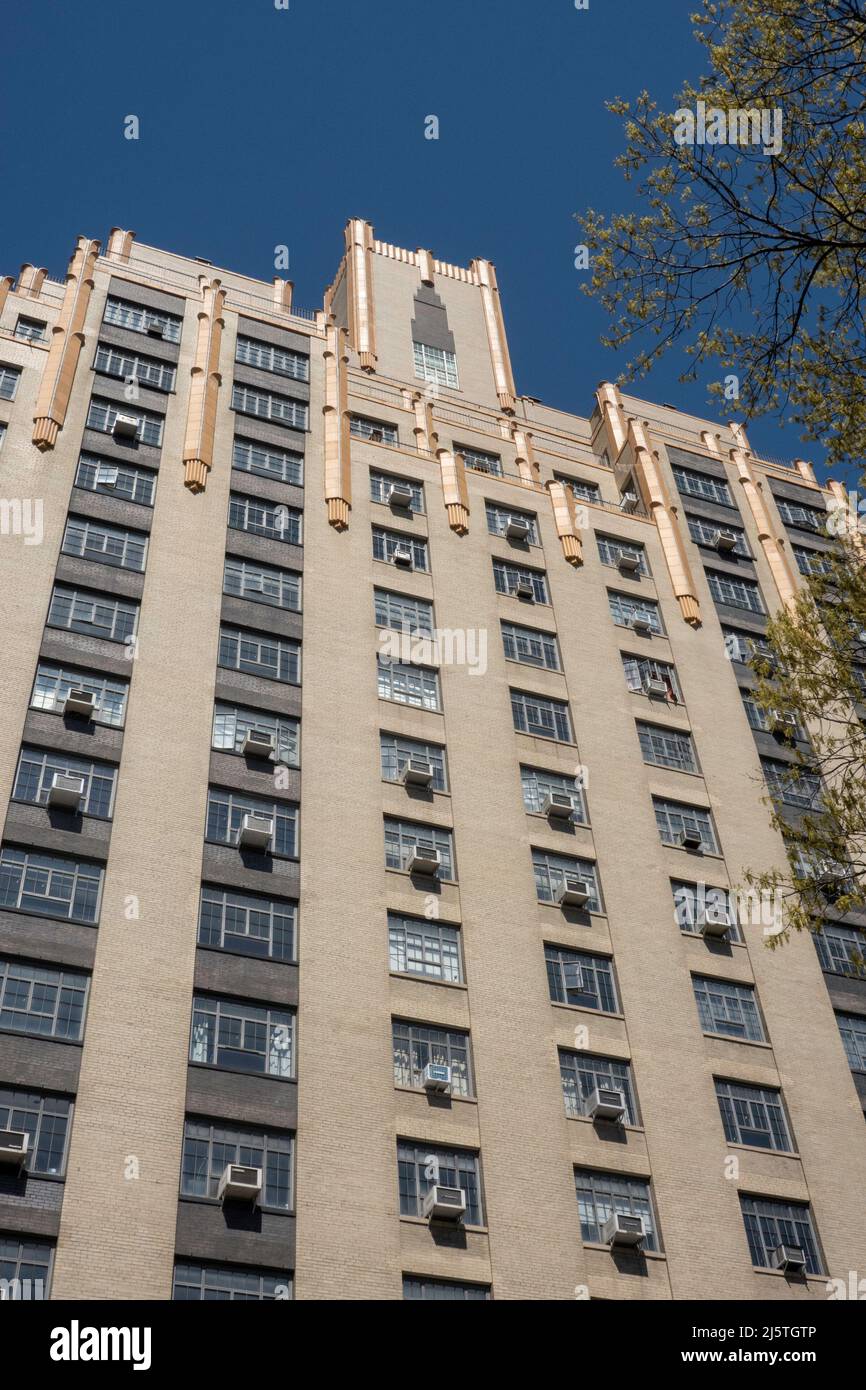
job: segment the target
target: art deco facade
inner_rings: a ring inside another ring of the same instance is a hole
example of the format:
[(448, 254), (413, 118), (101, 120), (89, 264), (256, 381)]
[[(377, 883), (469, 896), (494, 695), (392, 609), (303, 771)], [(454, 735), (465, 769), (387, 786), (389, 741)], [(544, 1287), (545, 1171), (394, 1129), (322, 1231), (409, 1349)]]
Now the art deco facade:
[(0, 872), (0, 1275), (54, 1298), (825, 1299), (827, 1280), (866, 1265), (866, 990), (850, 961), (856, 922), (768, 951), (762, 921), (733, 913), (727, 890), (785, 857), (763, 800), (768, 785), (803, 809), (784, 778), (794, 739), (750, 703), (749, 645), (826, 552), (823, 493), (808, 466), (756, 458), (744, 434), (600, 387), (586, 419), (516, 393), (493, 265), (453, 266), (376, 240), (368, 223), (350, 221), (344, 259), (319, 311), (294, 309), (288, 282), (265, 284), (110, 233), (106, 247), (81, 237), (62, 285), (31, 265), (0, 283), (0, 631), (0, 790), (4, 819)]

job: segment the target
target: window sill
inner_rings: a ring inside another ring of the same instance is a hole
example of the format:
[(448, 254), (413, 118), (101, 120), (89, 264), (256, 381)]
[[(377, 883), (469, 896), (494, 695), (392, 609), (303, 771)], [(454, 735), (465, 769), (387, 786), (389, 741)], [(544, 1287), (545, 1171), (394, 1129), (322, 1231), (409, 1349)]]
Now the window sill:
[[(84, 1038), (76, 1039), (60, 1037), (54, 1035), (26, 1030), (15, 1029), (3, 1026), (0, 1030), (0, 1035), (18, 1038), (30, 1038), (37, 1041), (55, 1043), (79, 1048), (83, 1048)], [(58, 968), (65, 972), (68, 968), (70, 973), (84, 973), (76, 971), (74, 967), (62, 966)]]
[(209, 1063), (198, 1062), (188, 1059), (188, 1067), (213, 1073), (221, 1073), (231, 1075), (239, 1075), (248, 1078), (254, 1078), (277, 1082), (281, 1084), (297, 1085), (297, 1076), (286, 1077), (282, 1076), (277, 1076), (267, 1072), (252, 1071), (238, 1068), (219, 1066)]
[[(662, 1251), (642, 1250), (635, 1251), (633, 1248), (630, 1252), (628, 1247), (624, 1247), (620, 1253), (630, 1253), (635, 1254), (645, 1259), (663, 1262), (666, 1262), (666, 1256)], [(583, 1242), (585, 1249), (602, 1251), (608, 1254), (613, 1254), (614, 1250), (608, 1245), (602, 1242), (588, 1242)]]
[[(688, 855), (697, 862), (701, 862), (708, 859), (724, 863), (724, 856), (718, 851), (703, 850), (699, 851), (690, 849), (685, 846), (671, 843), (665, 841), (661, 841), (664, 848)], [(702, 774), (692, 774), (700, 776)]]
[(379, 700), (384, 703), (393, 704), (401, 708), (409, 709), (419, 711), (423, 713), (434, 714), (441, 717), (445, 712), (441, 709), (432, 709), (423, 705), (412, 704), (407, 702), (392, 699), (386, 696), (379, 695)]
[[(592, 829), (588, 821), (581, 821), (570, 818), (566, 821), (563, 817), (563, 821), (555, 820), (556, 825), (568, 824), (575, 828), (586, 830)], [(541, 812), (530, 811), (526, 811), (527, 816), (541, 821), (550, 828), (554, 828), (550, 817)]]
[[(451, 798), (451, 794), (450, 790), (431, 787), (420, 787), (419, 790), (426, 791), (433, 797), (439, 797), (447, 799), (450, 803)], [(386, 786), (408, 789), (401, 780), (382, 777), (381, 782)]]
[[(188, 1203), (192, 1205), (203, 1206), (222, 1210), (223, 1204), (218, 1198), (205, 1197), (195, 1194), (188, 1194), (181, 1191), (177, 1194), (179, 1203)], [(295, 1218), (296, 1212), (294, 1207), (288, 1208), (277, 1207), (258, 1201), (255, 1209), (269, 1215), (274, 1215), (287, 1218)], [(236, 1205), (243, 1206), (242, 1200)]]
[[(606, 920), (607, 916), (606, 912), (602, 909), (578, 908), (575, 907), (570, 909), (573, 913), (579, 911), (590, 917), (599, 917)], [(570, 920), (564, 917), (563, 910), (561, 906), (555, 902), (536, 899), (538, 906), (552, 909), (558, 913), (564, 922)]]
[(456, 887), (458, 882), (456, 879), (451, 879), (445, 878), (441, 875), (434, 876), (417, 873), (412, 874), (408, 870), (398, 869), (386, 864), (385, 867), (387, 873), (411, 880), (415, 878), (422, 878), (434, 883)]
[[(797, 1283), (812, 1283), (826, 1290), (829, 1280), (829, 1276), (825, 1274), (807, 1274), (795, 1276)], [(791, 1277), (783, 1271), (761, 1266), (752, 1265), (752, 1269), (754, 1273), (774, 1278), (787, 1280)]]
[[(637, 1134), (645, 1134), (645, 1129), (643, 1125), (627, 1123), (621, 1125), (618, 1122), (604, 1121), (599, 1122), (609, 1130), (615, 1125), (618, 1130), (624, 1132), (631, 1132)], [(588, 1125), (594, 1128), (597, 1122), (590, 1117), (585, 1115), (570, 1115), (566, 1110), (566, 1118), (568, 1122), (578, 1123)]]
[(747, 943), (741, 939), (740, 940), (727, 938), (706, 938), (700, 933), (696, 931), (689, 931), (679, 927), (681, 936), (685, 937), (686, 939), (698, 941), (711, 941), (718, 944), (744, 949)]
[(240, 749), (220, 748), (212, 744), (211, 751), (226, 756), (234, 757), (245, 760), (249, 757), (258, 762), (264, 763), (268, 766), (260, 770), (271, 772), (277, 768), (286, 768), (292, 771), (300, 772), (300, 762), (284, 762), (278, 758), (265, 758), (252, 754), (243, 754)]
[[(705, 780), (702, 771), (698, 769), (688, 769), (650, 761), (645, 758), (643, 758), (644, 765), (662, 772), (670, 772), (686, 776), (690, 776), (701, 780)], [(685, 732), (676, 729), (675, 732)]]
[[(517, 666), (524, 670), (543, 671), (556, 675), (565, 675), (561, 667), (551, 667), (533, 662), (525, 661), (521, 661), (518, 657), (505, 657), (506, 664)], [(556, 638), (556, 633), (549, 633), (550, 636)]]
[(33, 909), (27, 909), (17, 906), (0, 904), (0, 912), (7, 912), (34, 917), (42, 918), (47, 921), (70, 925), (81, 925), (96, 930), (98, 926), (98, 919), (92, 920), (79, 919), (68, 916), (63, 916)]
[[(50, 806), (47, 802), (26, 800), (22, 798), (10, 797), (10, 805), (34, 807), (48, 812), (64, 811), (70, 818), (74, 817), (79, 821), (83, 823), (90, 821), (106, 825), (112, 825), (113, 816), (96, 816), (89, 812), (79, 811), (71, 811), (67, 808)], [(112, 762), (111, 767), (118, 766)]]
[[(471, 1106), (478, 1106), (478, 1098), (475, 1096), (464, 1096), (451, 1093), (446, 1097), (442, 1097), (452, 1103), (464, 1103)], [(426, 1097), (427, 1093), (424, 1088), (399, 1085), (395, 1083), (394, 1090), (398, 1092), (413, 1095)]]
[(272, 955), (261, 955), (257, 953), (247, 952), (229, 947), (212, 945), (196, 940), (196, 949), (213, 953), (221, 956), (225, 956), (246, 961), (260, 961), (268, 965), (283, 966), (298, 968), (299, 962), (297, 957), (286, 959)]
[(616, 1020), (625, 1021), (625, 1017), (623, 1013), (611, 1013), (601, 1010), (592, 1009), (587, 1006), (570, 1004), (565, 1002), (550, 1000), (551, 1004), (555, 1008), (566, 1010), (572, 1013), (585, 1013), (590, 1015), (595, 1018), (601, 1017)]
[[(435, 1227), (446, 1227), (482, 1235), (489, 1234), (488, 1228), (484, 1225), (472, 1225), (466, 1222), (438, 1222)], [(424, 1228), (429, 1228), (431, 1224), (427, 1218), (421, 1217), (415, 1217), (401, 1213), (399, 1217), (400, 1222)]]
[(415, 574), (423, 576), (427, 578), (431, 578), (431, 570), (422, 568), (414, 563), (411, 567), (407, 566), (398, 566), (391, 560), (384, 560), (374, 555), (372, 558), (374, 564), (380, 564), (388, 567), (399, 574), (406, 576)]
[(736, 1044), (755, 1047), (772, 1053), (772, 1047), (771, 1043), (761, 1040), (754, 1040), (722, 1033), (711, 1032), (706, 1030), (702, 1030), (705, 1038), (723, 1041)]
[(726, 1141), (726, 1149), (733, 1150), (749, 1153), (756, 1153), (772, 1155), (777, 1157), (801, 1161), (801, 1157), (798, 1151), (787, 1151), (740, 1143), (730, 1143)]
[(452, 981), (412, 972), (389, 971), (390, 978), (400, 980), (409, 980), (465, 992), (468, 992), (468, 985), (462, 981)]
[[(255, 855), (263, 861), (278, 860), (291, 863), (299, 863), (299, 855), (278, 854), (271, 851), (260, 851), (247, 849), (245, 853)], [(234, 842), (213, 841), (205, 836), (205, 844), (220, 848), (231, 849), (240, 854), (243, 847)]]
[(538, 740), (556, 747), (569, 748), (577, 748), (577, 744), (571, 740), (562, 740), (549, 735), (538, 733), (533, 733), (519, 729), (514, 729), (514, 733), (534, 740)]

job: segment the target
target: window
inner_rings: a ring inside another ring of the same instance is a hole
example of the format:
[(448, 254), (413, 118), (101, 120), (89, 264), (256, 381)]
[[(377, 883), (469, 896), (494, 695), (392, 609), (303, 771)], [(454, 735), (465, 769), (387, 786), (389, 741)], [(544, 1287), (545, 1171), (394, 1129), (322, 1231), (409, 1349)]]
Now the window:
[(707, 582), (713, 599), (718, 603), (740, 608), (760, 614), (765, 614), (765, 608), (758, 584), (753, 581), (706, 569)]
[(104, 322), (136, 332), (161, 336), (166, 342), (179, 343), (181, 335), (182, 319), (175, 315), (124, 300), (110, 295), (106, 303)]
[(107, 819), (112, 815), (117, 769), (114, 765), (57, 751), (51, 751), (25, 746), (21, 749), (13, 793), (13, 800), (42, 805), (47, 805), (54, 775), (79, 777), (84, 784), (80, 808), (82, 814)]
[(474, 1096), (468, 1033), (460, 1031), (430, 1027), (411, 1021), (394, 1019), (392, 1025), (394, 1076), (396, 1086), (417, 1089), (423, 1088), (424, 1068), (431, 1063), (450, 1067), (452, 1094), (463, 1097)]
[(701, 852), (720, 854), (718, 842), (711, 813), (706, 809), (654, 797), (653, 804), (657, 824), (662, 842), (667, 845), (679, 846), (683, 835), (697, 832), (701, 837)]
[(232, 466), (236, 469), (265, 477), (270, 477), (289, 484), (301, 486), (303, 482), (303, 455), (274, 446), (235, 436), (233, 444)]
[(459, 928), (441, 922), (388, 913), (389, 946), (389, 970), (396, 973), (411, 974), (456, 983), (463, 980)]
[(67, 519), (62, 548), (62, 553), (140, 573), (145, 569), (147, 549), (147, 536), (139, 532), (73, 516)]
[(302, 512), (295, 508), (231, 492), (228, 521), (228, 527), (274, 540), (297, 545), (302, 544), (301, 531)]
[(807, 505), (795, 503), (777, 496), (775, 499), (781, 518), (786, 525), (792, 526), (822, 534), (826, 533), (827, 511)]
[(390, 423), (352, 414), (350, 418), (350, 434), (354, 437), (369, 441), (396, 445), (398, 441), (398, 431), (396, 426)]
[(294, 1072), (294, 1012), (266, 1006), (257, 1006), (247, 1001), (214, 996), (194, 995), (190, 1051), (190, 1062), (232, 1070), (268, 1075), (282, 1079), (292, 1079)]
[(821, 792), (821, 779), (817, 774), (794, 763), (761, 757), (761, 764), (770, 794), (775, 799), (786, 805), (808, 810), (818, 810)]
[(237, 1268), (227, 1266), (179, 1263), (175, 1265), (172, 1300), (177, 1301), (263, 1301), (286, 1300), (292, 1296), (292, 1275), (247, 1267)]
[(733, 498), (726, 481), (709, 475), (691, 470), (674, 464), (672, 471), (678, 490), (682, 495), (700, 498), (728, 507), (734, 508)]
[(765, 1041), (764, 1031), (757, 1005), (754, 987), (697, 975), (692, 977), (701, 1026), (704, 1031), (752, 1041)]
[(309, 357), (290, 349), (277, 346), (244, 336), (237, 335), (235, 361), (260, 369), (305, 382), (309, 380)]
[(47, 967), (13, 959), (0, 958), (0, 1028), (18, 1033), (78, 1042), (82, 1039), (89, 981), (88, 976), (62, 967)]
[(571, 1118), (583, 1117), (586, 1113), (586, 1104), (595, 1088), (610, 1088), (621, 1091), (624, 1095), (626, 1108), (626, 1122), (631, 1125), (637, 1124), (636, 1109), (631, 1076), (630, 1063), (586, 1053), (559, 1049), (560, 1072), (566, 1113)]
[(602, 563), (611, 566), (618, 567), (622, 557), (631, 558), (638, 560), (638, 573), (645, 576), (650, 573), (643, 544), (630, 542), (623, 539), (597, 534), (596, 537), (600, 559)]
[(49, 917), (95, 925), (98, 918), (103, 872), (101, 866), (67, 857), (4, 846), (0, 849), (0, 907)]
[(741, 689), (741, 696), (749, 724), (753, 730), (764, 732), (771, 732), (771, 722), (769, 713), (760, 706), (748, 690)]
[(403, 486), (410, 488), (411, 498), (407, 509), (414, 513), (425, 513), (423, 485), (409, 479), (375, 470), (370, 470), (370, 495), (372, 501), (388, 505), (390, 490), (393, 486)]
[(410, 551), (413, 569), (425, 572), (429, 570), (427, 541), (423, 538), (405, 533), (393, 531), (373, 525), (372, 532), (373, 558), (378, 561), (393, 562), (395, 552), (399, 549)]
[(442, 880), (456, 881), (453, 853), (453, 835), (451, 831), (425, 826), (418, 823), (385, 817), (385, 866), (390, 869), (405, 870), (412, 851), (416, 849), (426, 852), (438, 851), (440, 858), (439, 876)]
[(128, 381), (134, 381), (153, 389), (165, 392), (172, 392), (175, 387), (176, 369), (174, 365), (157, 359), (136, 354), (100, 343), (97, 348), (94, 364), (94, 371)]
[(682, 702), (682, 694), (677, 674), (674, 666), (668, 663), (622, 653), (622, 660), (627, 685), (630, 690), (639, 693), (644, 693), (646, 683), (650, 681), (660, 681), (666, 688), (666, 698), (673, 704)]
[(723, 922), (728, 924), (728, 941), (741, 941), (742, 937), (737, 920), (737, 912), (729, 889), (704, 884), (673, 880), (671, 884), (674, 903), (674, 921), (681, 931), (690, 934), (700, 934), (701, 923), (706, 920), (712, 923)]
[(504, 476), (501, 456), (467, 446), (453, 443), (454, 452), (462, 455), (464, 459), (464, 464), (466, 468), (496, 477)]
[(96, 595), (88, 591), (56, 584), (53, 591), (47, 622), (48, 626), (65, 629), (116, 642), (123, 642), (135, 632), (138, 613), (138, 603)]
[(545, 945), (545, 958), (550, 996), (552, 1002), (609, 1013), (619, 1013), (619, 1007), (611, 958), (551, 945)]
[(433, 770), (432, 788), (443, 793), (448, 790), (447, 772), (444, 748), (440, 745), (380, 732), (380, 742), (382, 777), (386, 780), (396, 782), (400, 780), (403, 772), (410, 759), (419, 759), (429, 764)]
[(94, 718), (95, 722), (119, 728), (123, 727), (128, 689), (127, 682), (84, 672), (45, 661), (39, 661), (30, 703), (32, 708), (48, 712), (61, 712), (69, 692), (74, 689), (92, 693), (95, 698)]
[(29, 1137), (27, 1168), (30, 1174), (60, 1176), (64, 1173), (72, 1111), (72, 1101), (42, 1093), (0, 1087), (0, 1130), (25, 1131)]
[(135, 419), (138, 427), (137, 442), (156, 447), (161, 447), (164, 422), (164, 417), (132, 406), (125, 402), (121, 405), (95, 397), (90, 402), (86, 424), (87, 428), (100, 432), (112, 434), (117, 416), (121, 414)]
[(301, 575), (295, 572), (245, 559), (227, 556), (225, 562), (223, 592), (246, 600), (297, 612), (301, 610)]
[(45, 340), (46, 321), (42, 321), (19, 315), (13, 335), (18, 339), (30, 342), (41, 342)]
[(590, 860), (547, 852), (537, 848), (532, 848), (532, 860), (538, 900), (542, 902), (555, 902), (557, 894), (565, 885), (566, 876), (582, 880), (589, 891), (589, 898), (584, 908), (591, 912), (602, 912), (600, 891), (598, 884), (596, 864)]
[(528, 584), (531, 588), (533, 598), (536, 603), (545, 604), (549, 603), (546, 576), (544, 572), (520, 565), (516, 565), (499, 559), (493, 559), (494, 580), (496, 591), (501, 594), (515, 596), (518, 585)]
[(4, 441), (7, 429), (7, 426), (5, 422), (0, 422), (0, 446), (1, 448)]
[(403, 1300), (440, 1301), (490, 1301), (491, 1295), (489, 1286), (453, 1282), (403, 1275)]
[(738, 527), (733, 527), (726, 523), (722, 525), (704, 518), (686, 513), (686, 518), (691, 538), (697, 545), (716, 548), (716, 538), (722, 530), (736, 537), (736, 544), (731, 554), (744, 558), (752, 558), (744, 530)]
[(776, 1089), (717, 1079), (715, 1085), (727, 1143), (791, 1153), (793, 1149), (780, 1091)]
[(289, 961), (295, 960), (295, 941), (297, 917), (297, 903), (286, 900), (227, 890), (217, 886), (203, 885), (200, 899), (198, 941), (200, 945), (262, 958)]
[(514, 726), (516, 731), (569, 743), (573, 742), (568, 705), (564, 702), (511, 689), (510, 693)]
[(587, 480), (575, 478), (560, 474), (554, 474), (555, 479), (565, 484), (571, 491), (577, 501), (599, 504), (600, 500), (600, 490), (598, 484)]
[(528, 528), (528, 534), (526, 539), (530, 545), (540, 545), (537, 520), (533, 514), (523, 511), (511, 509), (488, 501), (486, 505), (486, 515), (489, 534), (505, 536), (508, 525), (514, 521), (524, 523)]
[(271, 637), (243, 629), (235, 628), (223, 624), (221, 628), (218, 661), (221, 667), (238, 671), (289, 684), (300, 684), (301, 643), (287, 639)]
[(397, 1150), (398, 1162), (400, 1215), (422, 1217), (424, 1199), (431, 1187), (437, 1185), (461, 1188), (466, 1196), (466, 1224), (479, 1227), (483, 1222), (479, 1157), (477, 1153), (468, 1150), (419, 1145), (411, 1141), (399, 1141)]
[(509, 622), (502, 621), (501, 626), (506, 659), (550, 670), (561, 670), (561, 666), (557, 640), (555, 634), (525, 627)]
[(82, 453), (79, 460), (74, 486), (90, 491), (119, 497), (126, 501), (148, 506), (153, 505), (157, 475), (149, 470), (138, 468), (133, 465), (116, 463), (88, 453)]
[(232, 1128), (209, 1122), (189, 1119), (185, 1121), (180, 1188), (181, 1196), (187, 1196), (216, 1199), (220, 1180), (227, 1165), (236, 1164), (262, 1169), (263, 1189), (260, 1201), (263, 1207), (279, 1211), (290, 1211), (292, 1203), (293, 1138), (291, 1134)]
[(752, 1263), (759, 1268), (773, 1267), (773, 1253), (780, 1244), (796, 1246), (803, 1250), (806, 1260), (806, 1269), (809, 1274), (818, 1275), (824, 1272), (808, 1205), (740, 1194), (740, 1201)]
[(0, 400), (10, 401), (14, 400), (21, 373), (19, 369), (0, 362)]
[(588, 1243), (601, 1243), (603, 1239), (603, 1226), (613, 1213), (643, 1217), (645, 1235), (643, 1249), (654, 1251), (658, 1249), (649, 1184), (646, 1180), (592, 1170), (575, 1169), (575, 1185), (580, 1217), (582, 1239)]
[(239, 831), (245, 814), (260, 816), (272, 820), (274, 828), (271, 851), (274, 856), (293, 858), (297, 857), (297, 837), (298, 805), (291, 802), (276, 802), (219, 788), (209, 787), (208, 792), (207, 817), (205, 839), (213, 843), (237, 845)]
[(726, 652), (730, 660), (748, 664), (753, 657), (765, 654), (770, 651), (769, 643), (764, 635), (733, 628), (722, 624), (722, 631), (725, 641)]
[(861, 978), (866, 978), (866, 945), (863, 933), (856, 929), (833, 923), (824, 923), (818, 931), (813, 932), (813, 938), (823, 971), (830, 973)]
[(641, 750), (644, 761), (652, 765), (670, 768), (687, 772), (698, 772), (697, 764), (691, 735), (685, 732), (639, 721), (636, 726)]
[(866, 1016), (843, 1013), (839, 1012), (836, 1016), (839, 1028), (850, 1066), (853, 1071), (866, 1072)]
[(828, 552), (799, 546), (793, 544), (792, 549), (800, 573), (806, 576), (818, 576), (830, 574), (834, 571), (831, 556)]
[(0, 1284), (4, 1289), (4, 1299), (12, 1301), (29, 1300), (33, 1301), (47, 1299), (54, 1246), (47, 1242), (0, 1235)]
[(308, 417), (309, 407), (305, 402), (275, 393), (255, 389), (234, 382), (232, 392), (232, 408), (238, 412), (272, 421), (297, 430), (306, 431), (308, 427)]
[(274, 740), (276, 762), (298, 767), (300, 727), (299, 721), (293, 717), (269, 715), (260, 711), (217, 702), (215, 706), (212, 741), (212, 747), (220, 751), (240, 753), (246, 734), (253, 731), (271, 734)]
[(608, 590), (609, 609), (614, 623), (619, 626), (632, 627), (636, 618), (645, 619), (652, 633), (656, 635), (664, 635), (659, 606), (655, 601)]
[(379, 698), (402, 704), (435, 711), (441, 711), (438, 671), (433, 669), (387, 659), (380, 653), (377, 657), (377, 677)]
[(433, 606), (431, 602), (375, 588), (374, 596), (375, 622), (377, 626), (429, 637), (433, 637)]
[(459, 389), (459, 385), (455, 352), (417, 342), (413, 342), (415, 377), (455, 389)]
[(572, 820), (579, 824), (587, 824), (586, 806), (583, 788), (575, 778), (522, 765), (520, 771), (524, 805), (528, 813), (541, 814), (545, 799), (550, 794), (564, 794), (571, 797), (575, 808), (572, 814)]

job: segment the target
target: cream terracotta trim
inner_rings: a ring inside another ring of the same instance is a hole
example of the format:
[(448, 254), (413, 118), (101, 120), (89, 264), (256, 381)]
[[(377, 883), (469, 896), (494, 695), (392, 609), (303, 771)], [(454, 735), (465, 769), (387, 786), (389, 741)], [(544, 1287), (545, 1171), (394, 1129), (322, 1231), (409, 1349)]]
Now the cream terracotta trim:
[(540, 483), (540, 470), (534, 455), (531, 433), (516, 425), (512, 429), (512, 438), (516, 452), (515, 460), (519, 474), (522, 480), (530, 485)]
[(856, 501), (852, 506), (852, 500), (842, 483), (834, 479), (827, 479), (826, 487), (838, 506), (829, 509), (836, 516), (841, 509), (846, 519), (841, 527), (834, 519), (833, 533), (836, 535), (843, 534), (849, 537), (862, 559), (866, 559), (866, 538), (860, 528), (860, 517), (856, 510)]
[(373, 238), (370, 224), (360, 219), (350, 219), (345, 230), (348, 278), (349, 343), (358, 352), (361, 369), (374, 373), (377, 363), (372, 259), (373, 255)]
[(619, 389), (612, 382), (601, 382), (595, 393), (597, 402), (605, 427), (607, 442), (612, 448), (614, 460), (619, 457), (628, 437), (626, 420)]
[(202, 307), (198, 314), (198, 330), (194, 362), (192, 367), (183, 456), (184, 468), (184, 484), (195, 495), (205, 490), (208, 473), (212, 465), (217, 405), (222, 379), (219, 369), (220, 346), (224, 320), (222, 316), (226, 293), (218, 278), (209, 283), (202, 282)]
[(813, 466), (810, 462), (800, 459), (794, 460), (794, 467), (800, 474), (803, 478), (812, 483), (816, 484), (817, 480)]
[(124, 263), (129, 260), (135, 236), (135, 232), (114, 227), (110, 231), (106, 253), (107, 259)]
[(291, 314), (293, 296), (294, 282), (276, 277), (272, 281), (273, 291), (273, 303), (279, 309)]
[(702, 430), (700, 436), (702, 442), (707, 450), (712, 453), (721, 458), (718, 435), (708, 430)]
[(42, 453), (53, 448), (65, 419), (79, 357), (85, 340), (83, 330), (93, 284), (93, 271), (100, 251), (99, 242), (81, 237), (70, 261), (63, 301), (58, 319), (52, 330), (52, 337), (35, 407), (32, 441)]
[(40, 268), (28, 263), (21, 265), (18, 280), (18, 294), (22, 297), (37, 299), (40, 294), (47, 272), (44, 268)]
[(435, 272), (432, 254), (427, 250), (419, 248), (416, 252), (416, 256), (422, 283), (429, 286), (435, 286)]
[(412, 395), (412, 406), (415, 422), (413, 426), (413, 431), (418, 452), (431, 453), (437, 437), (433, 420), (432, 403), (418, 391)]
[(634, 459), (633, 474), (649, 512), (656, 525), (674, 593), (678, 600), (683, 619), (693, 627), (701, 624), (700, 606), (685, 547), (676, 518), (677, 510), (672, 504), (659, 463), (651, 448), (650, 439), (643, 424), (633, 420), (629, 422), (628, 437)]
[(750, 447), (744, 426), (740, 422), (732, 421), (729, 426), (732, 435), (735, 441), (737, 447), (747, 453), (751, 453)]
[(798, 585), (792, 566), (789, 552), (782, 539), (775, 533), (768, 508), (764, 499), (761, 484), (756, 481), (754, 470), (743, 449), (735, 448), (730, 451), (730, 458), (737, 471), (737, 475), (756, 525), (760, 542), (773, 576), (779, 596), (785, 605), (790, 604), (796, 596)]
[(471, 268), (475, 275), (480, 289), (484, 317), (493, 370), (495, 387), (501, 409), (512, 414), (516, 407), (516, 393), (494, 265), (487, 260), (477, 259), (472, 262)]
[(348, 527), (351, 504), (351, 468), (348, 399), (346, 367), (348, 363), (347, 338), (345, 330), (331, 323), (326, 329), (326, 344), (323, 356), (325, 369), (323, 417), (324, 441), (324, 495), (327, 506), (329, 524), (341, 531)]
[(10, 291), (14, 283), (14, 278), (11, 276), (0, 277), (0, 315), (3, 311)]
[(460, 454), (455, 455), (451, 450), (444, 448), (437, 448), (436, 453), (440, 466), (444, 499), (450, 528), (460, 535), (468, 534), (470, 508), (465, 473), (464, 455)]
[(573, 493), (566, 485), (558, 480), (554, 480), (547, 483), (547, 489), (551, 499), (554, 521), (566, 561), (575, 566), (583, 563), (582, 547), (575, 516)]

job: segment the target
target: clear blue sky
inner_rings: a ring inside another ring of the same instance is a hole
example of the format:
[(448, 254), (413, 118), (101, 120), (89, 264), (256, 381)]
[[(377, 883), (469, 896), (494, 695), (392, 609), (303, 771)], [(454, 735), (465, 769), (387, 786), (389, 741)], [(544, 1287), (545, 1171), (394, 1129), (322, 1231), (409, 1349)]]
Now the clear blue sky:
[[(43, 1), (9, 8), (4, 21), (0, 235), (0, 273), (13, 273), (26, 260), (62, 277), (75, 234), (104, 237), (113, 224), (133, 229), (141, 240), (270, 280), (275, 244), (289, 245), (296, 303), (315, 308), (340, 259), (344, 221), (352, 214), (370, 219), (382, 239), (462, 264), (479, 254), (497, 263), (519, 390), (558, 407), (587, 415), (597, 381), (615, 376), (623, 364), (598, 342), (605, 325), (601, 311), (581, 294), (572, 251), (580, 236), (572, 214), (588, 205), (609, 210), (627, 205), (628, 188), (612, 163), (622, 144), (620, 122), (604, 110), (604, 100), (647, 87), (663, 104), (703, 66), (688, 20), (696, 0), (593, 0), (584, 12), (568, 0), (297, 0), (284, 12), (268, 0)], [(684, 358), (672, 354), (635, 393), (710, 415), (705, 383), (679, 384)], [(797, 430), (769, 420), (751, 426), (753, 446), (783, 457), (822, 457), (815, 445), (800, 445)], [(140, 117), (140, 140), (123, 139), (123, 122), (130, 113)], [(424, 118), (439, 117), (440, 140), (424, 139)]]

